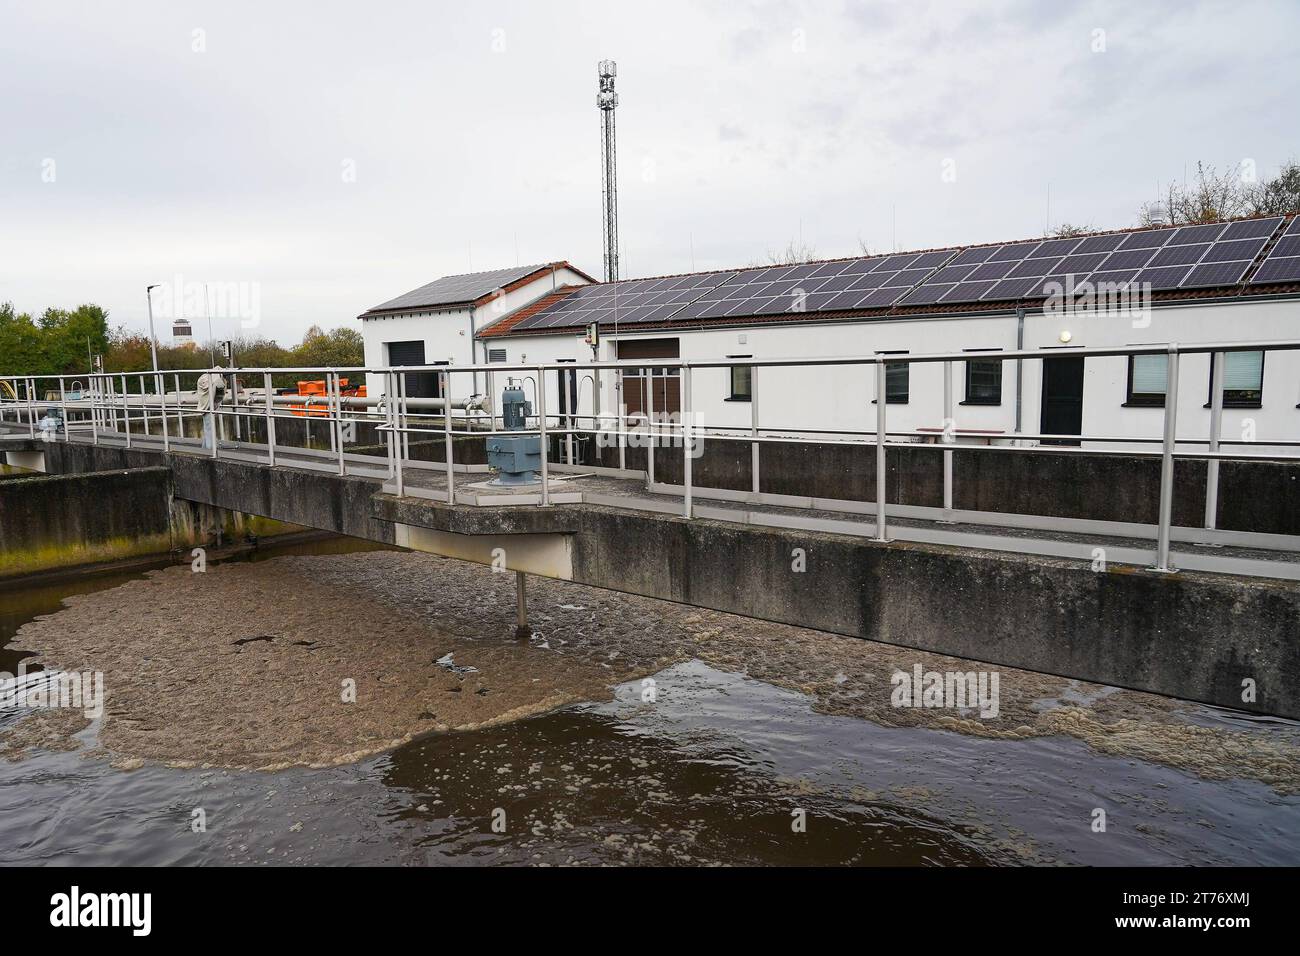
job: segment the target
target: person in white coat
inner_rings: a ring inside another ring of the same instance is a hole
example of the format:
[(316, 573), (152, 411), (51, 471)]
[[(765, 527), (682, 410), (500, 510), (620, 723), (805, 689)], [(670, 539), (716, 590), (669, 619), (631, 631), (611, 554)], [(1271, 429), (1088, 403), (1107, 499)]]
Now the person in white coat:
[(216, 366), (216, 370), (205, 373), (199, 377), (197, 384), (197, 409), (204, 413), (203, 432), (203, 448), (212, 448), (217, 434), (214, 409), (222, 403), (227, 385), (225, 375), (220, 372), (222, 366)]

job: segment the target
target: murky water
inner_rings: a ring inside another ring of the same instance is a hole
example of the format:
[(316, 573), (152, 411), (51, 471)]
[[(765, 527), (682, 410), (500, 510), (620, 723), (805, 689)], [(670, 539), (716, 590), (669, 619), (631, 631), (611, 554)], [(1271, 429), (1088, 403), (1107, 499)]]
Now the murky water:
[[(655, 700), (645, 702), (640, 680), (619, 687), (612, 702), (578, 705), (491, 729), (429, 736), (358, 763), (326, 769), (291, 769), (275, 773), (171, 769), (151, 764), (128, 773), (82, 752), (42, 752), (14, 764), (0, 759), (0, 863), (157, 864), (161, 863), (624, 864), (1239, 864), (1300, 863), (1300, 800), (1252, 780), (1206, 780), (1164, 765), (1098, 754), (1076, 737), (991, 740), (941, 730), (883, 727), (863, 719), (815, 712), (810, 697), (690, 660), (655, 674)], [(141, 572), (77, 579), (1, 594), (0, 646), (28, 619), (57, 610), (61, 596), (116, 586)], [(1206, 707), (1195, 710), (1203, 723), (1260, 733), (1294, 727)], [(291, 550), (351, 549), (352, 542), (314, 543)], [(1107, 810), (1107, 832), (1092, 832), (1096, 807)], [(92, 745), (96, 723), (81, 735)], [(274, 560), (274, 548), (253, 557)]]

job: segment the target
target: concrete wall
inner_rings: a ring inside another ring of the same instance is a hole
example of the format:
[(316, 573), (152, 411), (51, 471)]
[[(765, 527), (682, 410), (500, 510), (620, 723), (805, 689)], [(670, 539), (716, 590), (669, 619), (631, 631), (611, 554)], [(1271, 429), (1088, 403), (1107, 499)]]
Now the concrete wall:
[[(1089, 563), (897, 542), (884, 545), (849, 536), (764, 528), (587, 506), (464, 508), (379, 493), (379, 482), (217, 460), (78, 445), (55, 445), (49, 452), (53, 471), (167, 460), (174, 471), (173, 492), (191, 500), (389, 543), (398, 527), (409, 546), (476, 559), (503, 545), (508, 567), (515, 536), (537, 536), (529, 569), (596, 586), (815, 629), (1287, 717), (1300, 717), (1300, 590), (1293, 583), (1182, 572), (1170, 575), (1115, 565), (1096, 573)], [(1252, 704), (1241, 700), (1242, 680), (1255, 681), (1258, 697)], [(446, 536), (480, 536), (451, 549)], [(795, 549), (804, 552), (806, 571), (794, 570)]]

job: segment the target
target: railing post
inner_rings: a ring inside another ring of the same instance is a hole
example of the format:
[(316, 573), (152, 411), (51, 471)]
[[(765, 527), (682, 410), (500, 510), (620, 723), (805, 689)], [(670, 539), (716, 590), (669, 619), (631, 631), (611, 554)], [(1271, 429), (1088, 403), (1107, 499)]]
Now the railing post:
[(341, 378), (338, 372), (333, 372), (333, 432), (338, 459), (338, 473), (341, 477), (346, 475), (346, 466), (344, 452), (345, 447), (342, 416)]
[(149, 419), (149, 404), (146, 391), (146, 384), (145, 373), (141, 373), (139, 377), (141, 388), (141, 404), (142, 410), (143, 432), (146, 437), (150, 436)]
[(177, 423), (178, 427), (178, 439), (183, 439), (185, 430), (182, 406), (180, 382), (179, 373), (174, 373), (174, 382), (177, 402), (176, 407), (178, 419)]
[(760, 443), (757, 439), (759, 434), (758, 422), (759, 418), (757, 381), (759, 370), (758, 366), (751, 366), (750, 375), (751, 438), (751, 491), (755, 498), (760, 494), (761, 485), (760, 478)]
[[(947, 444), (955, 443), (955, 423), (952, 380), (953, 364), (950, 360), (943, 363), (944, 387), (943, 391), (944, 411), (942, 441)], [(944, 517), (950, 521), (953, 505), (953, 452), (946, 449), (943, 453), (943, 501)]]
[(204, 432), (206, 437), (208, 433), (207, 424), (211, 422), (211, 456), (214, 460), (219, 458), (219, 439), (220, 435), (219, 418), (215, 404), (215, 387), (213, 374), (210, 370), (207, 374), (208, 382), (208, 401), (209, 411), (204, 423)]
[(155, 372), (155, 388), (160, 401), (160, 415), (162, 428), (163, 448), (165, 453), (170, 451), (170, 441), (169, 428), (165, 396), (165, 380), (161, 372)]
[[(1223, 394), (1226, 358), (1226, 353), (1211, 353), (1212, 372), (1211, 377), (1211, 402), (1209, 440), (1208, 449), (1210, 453), (1219, 453), (1222, 425)], [(1217, 458), (1209, 458), (1207, 462), (1207, 474), (1204, 525), (1206, 529), (1215, 529), (1217, 525), (1217, 509), (1220, 463)]]
[(656, 441), (654, 426), (653, 367), (647, 367), (648, 376), (642, 376), (642, 381), (646, 383), (645, 396), (646, 394), (645, 410), (647, 421), (647, 443), (646, 447), (647, 479), (647, 491), (651, 491), (655, 478), (654, 456)]
[(92, 434), (92, 444), (99, 445), (99, 407), (100, 403), (97, 398), (97, 394), (102, 390), (101, 384), (97, 384), (97, 377), (92, 371), (88, 377), (87, 388), (90, 403)]
[(884, 360), (877, 357), (876, 364), (876, 494), (877, 512), (875, 541), (888, 542), (886, 516), (886, 450), (885, 446), (887, 419), (886, 384), (886, 372)]
[(60, 405), (62, 417), (64, 425), (64, 442), (70, 442), (70, 420), (67, 405), (65, 381), (63, 376), (58, 377), (60, 396)]
[(688, 519), (692, 518), (692, 459), (690, 418), (691, 414), (691, 368), (684, 364), (680, 369), (682, 398), (681, 407), (681, 433), (683, 445), (684, 507), (684, 517)]
[(393, 438), (394, 442), (394, 460), (396, 492), (399, 497), (404, 495), (403, 449), (404, 407), (404, 372), (392, 372), (393, 390), (392, 412), (394, 420)]
[(26, 383), (28, 420), (29, 426), (29, 436), (34, 439), (36, 436), (36, 419), (35, 415), (36, 405), (35, 397), (37, 393), (36, 378), (29, 378)]
[(455, 484), (453, 459), (452, 412), (452, 403), (449, 372), (444, 371), (439, 373), (441, 378), (441, 389), (443, 398), (445, 459), (448, 505), (455, 505)]
[(621, 471), (626, 470), (626, 437), (627, 423), (623, 369), (619, 368), (616, 373), (616, 393), (618, 413), (618, 466)]
[(1176, 344), (1171, 343), (1168, 348), (1167, 374), (1165, 399), (1158, 529), (1156, 564), (1154, 571), (1169, 572), (1175, 570), (1170, 565), (1170, 545), (1174, 484), (1174, 453), (1176, 441), (1176, 422), (1177, 416), (1179, 355)]
[(265, 428), (268, 451), (268, 462), (270, 466), (274, 467), (276, 463), (275, 447), (276, 441), (274, 416), (272, 376), (270, 372), (263, 372), (264, 392), (264, 403), (266, 419)]
[(132, 441), (129, 408), (129, 393), (126, 374), (124, 372), (121, 376), (122, 396), (123, 421), (125, 432), (125, 447), (129, 450), (132, 446)]
[(537, 394), (541, 468), (541, 505), (547, 507), (550, 503), (549, 493), (548, 442), (546, 423), (546, 386), (542, 366), (537, 366)]

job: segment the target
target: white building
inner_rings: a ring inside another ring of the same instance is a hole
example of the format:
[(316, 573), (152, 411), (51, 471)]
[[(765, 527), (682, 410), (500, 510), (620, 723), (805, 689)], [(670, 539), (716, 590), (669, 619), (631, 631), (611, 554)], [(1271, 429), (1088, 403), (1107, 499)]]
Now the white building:
[[(777, 359), (1018, 349), (1041, 351), (1045, 361), (1004, 362), (986, 357), (954, 364), (953, 397), (959, 440), (1015, 441), (1016, 434), (1083, 435), (1160, 439), (1166, 356), (1078, 358), (1076, 348), (1300, 339), (1300, 218), (1275, 217), (1190, 227), (1137, 230), (772, 267), (592, 284), (573, 267), (557, 266), (554, 292), (535, 274), (525, 292), (476, 325), (480, 361), (578, 363), (561, 396), (559, 373), (548, 373), (547, 410), (562, 411), (576, 392), (578, 413), (591, 413), (593, 376), (580, 370), (594, 355), (583, 339), (588, 322), (597, 321), (601, 332), (599, 359)], [(831, 367), (693, 370), (691, 409), (705, 426), (750, 428), (757, 404), (759, 425), (766, 430), (874, 430), (875, 379), (871, 367)], [(1230, 352), (1225, 363), (1223, 438), (1267, 441), (1300, 439), (1300, 352)], [(385, 327), (387, 305), (365, 313), (367, 364), (386, 364), (392, 357), (379, 343), (418, 338), (430, 344), (429, 356), (460, 364), (471, 357), (464, 310), (405, 312), (395, 332)], [(941, 431), (944, 420), (943, 364), (890, 368), (889, 430)], [(645, 410), (649, 383), (655, 413), (679, 411), (681, 399), (677, 370), (649, 367), (625, 378), (621, 398), (613, 374), (601, 374), (601, 409)], [(1200, 353), (1181, 358), (1177, 435), (1204, 439), (1209, 433), (1211, 358)]]
[[(361, 315), (366, 367), (398, 365), (466, 365), (486, 362), (489, 356), (476, 335), (488, 326), (561, 288), (593, 281), (591, 277), (564, 261), (444, 277), (367, 310)], [(437, 373), (425, 376), (408, 375), (408, 397), (441, 397)], [(475, 388), (469, 376), (454, 376), (451, 385), (454, 399), (481, 391), (482, 382)], [(369, 375), (367, 389), (370, 395), (382, 395), (380, 376)]]

